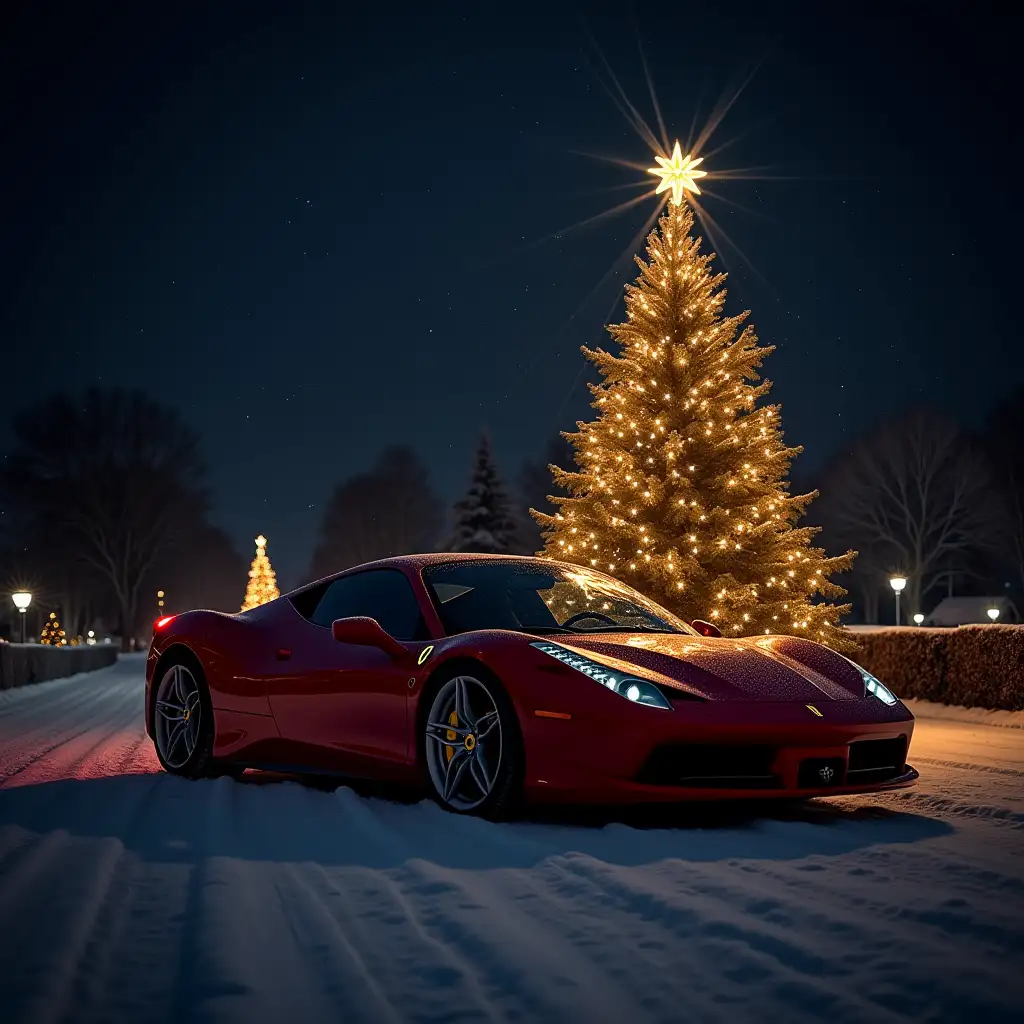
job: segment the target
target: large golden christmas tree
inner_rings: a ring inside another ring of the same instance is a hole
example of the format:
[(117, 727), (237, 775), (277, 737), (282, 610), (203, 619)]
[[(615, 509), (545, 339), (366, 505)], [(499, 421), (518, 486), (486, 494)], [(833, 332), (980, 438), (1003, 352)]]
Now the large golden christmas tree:
[(796, 525), (817, 493), (791, 496), (787, 478), (792, 458), (802, 450), (784, 445), (779, 406), (761, 402), (771, 387), (757, 372), (772, 346), (759, 346), (752, 326), (741, 327), (748, 314), (723, 316), (725, 275), (711, 272), (713, 256), (700, 254), (701, 239), (693, 236), (693, 216), (683, 196), (683, 189), (696, 192), (694, 162), (680, 157), (678, 144), (671, 160), (660, 158), (661, 191), (671, 187), (673, 197), (647, 241), (647, 261), (637, 257), (640, 275), (626, 290), (627, 322), (609, 327), (620, 353), (582, 349), (604, 379), (591, 387), (598, 418), (565, 435), (575, 446), (577, 473), (552, 467), (556, 481), (570, 496), (551, 499), (559, 510), (554, 516), (532, 512), (542, 526), (546, 556), (593, 567), (618, 577), (687, 619), (700, 618), (714, 622), (726, 636), (777, 633), (801, 635), (843, 650), (852, 645), (837, 623), (848, 607), (831, 603), (846, 593), (829, 578), (849, 568), (855, 553), (829, 558), (811, 543), (819, 528)]
[(279, 598), (279, 590), (276, 583), (276, 574), (266, 553), (267, 538), (261, 534), (255, 539), (256, 553), (251, 565), (247, 587), (241, 610), (245, 611)]

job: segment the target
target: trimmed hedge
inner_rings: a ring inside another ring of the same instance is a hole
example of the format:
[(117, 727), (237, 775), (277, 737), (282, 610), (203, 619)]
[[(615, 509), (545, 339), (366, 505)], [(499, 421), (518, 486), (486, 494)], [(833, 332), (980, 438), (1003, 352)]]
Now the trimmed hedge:
[(948, 629), (928, 628), (907, 628), (858, 633), (859, 651), (852, 657), (900, 696), (960, 706), (1016, 711), (1024, 709), (1024, 625), (981, 625)]
[(23, 644), (0, 643), (0, 689), (6, 689), (69, 676), (94, 670), (114, 664), (117, 659), (118, 651), (115, 645), (80, 646), (59, 648), (40, 644)]

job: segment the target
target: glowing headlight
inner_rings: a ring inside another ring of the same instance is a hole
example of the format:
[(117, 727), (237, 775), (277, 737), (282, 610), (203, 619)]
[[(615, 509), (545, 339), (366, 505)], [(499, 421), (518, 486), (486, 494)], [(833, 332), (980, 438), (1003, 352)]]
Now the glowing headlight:
[(672, 706), (658, 687), (653, 683), (622, 674), (604, 665), (584, 657), (555, 644), (544, 642), (535, 642), (530, 645), (578, 671), (630, 701), (652, 707), (671, 710)]
[(864, 669), (858, 666), (862, 676), (867, 692), (873, 695), (888, 705), (894, 705), (897, 701), (896, 696), (883, 684), (875, 677)]

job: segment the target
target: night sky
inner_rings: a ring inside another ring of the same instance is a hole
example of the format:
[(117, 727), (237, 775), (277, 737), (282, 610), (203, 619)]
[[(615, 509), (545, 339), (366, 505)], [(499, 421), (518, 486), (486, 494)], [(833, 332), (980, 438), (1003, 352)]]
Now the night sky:
[(296, 3), (34, 5), (3, 33), (3, 282), (0, 375), (6, 412), (60, 387), (135, 385), (180, 408), (205, 439), (218, 521), (246, 556), (260, 531), (285, 585), (303, 579), (326, 498), (335, 482), (368, 466), (387, 443), (412, 442), (448, 501), (465, 487), (477, 431), (486, 424), (507, 477), (588, 410), (579, 344), (605, 344), (602, 323), (622, 312), (621, 291), (654, 200), (577, 230), (563, 230), (635, 195), (644, 175), (586, 153), (651, 165), (651, 152), (609, 97), (605, 58), (631, 100), (655, 126), (641, 51), (646, 59), (670, 138), (683, 137), (754, 72), (705, 149), (707, 170), (759, 167), (762, 180), (709, 181), (708, 209), (738, 249), (722, 245), (732, 312), (748, 307), (762, 340), (779, 346), (766, 364), (790, 444), (804, 444), (803, 471), (811, 470), (881, 415), (916, 400), (938, 403), (972, 424), (1024, 378), (1018, 311), (1021, 153), (1017, 42), (1022, 27), (972, 6), (939, 8), (782, 5), (365, 5)]

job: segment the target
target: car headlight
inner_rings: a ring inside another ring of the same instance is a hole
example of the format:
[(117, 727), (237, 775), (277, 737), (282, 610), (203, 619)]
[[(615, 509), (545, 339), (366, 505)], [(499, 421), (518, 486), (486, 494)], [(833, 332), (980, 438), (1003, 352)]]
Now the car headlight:
[(555, 644), (540, 641), (531, 643), (533, 647), (591, 678), (596, 682), (632, 702), (662, 709), (672, 710), (672, 705), (658, 687), (653, 683), (624, 674)]
[(897, 698), (888, 688), (869, 672), (861, 667), (857, 666), (862, 676), (865, 685), (866, 691), (879, 699), (884, 703), (891, 706), (897, 702)]

